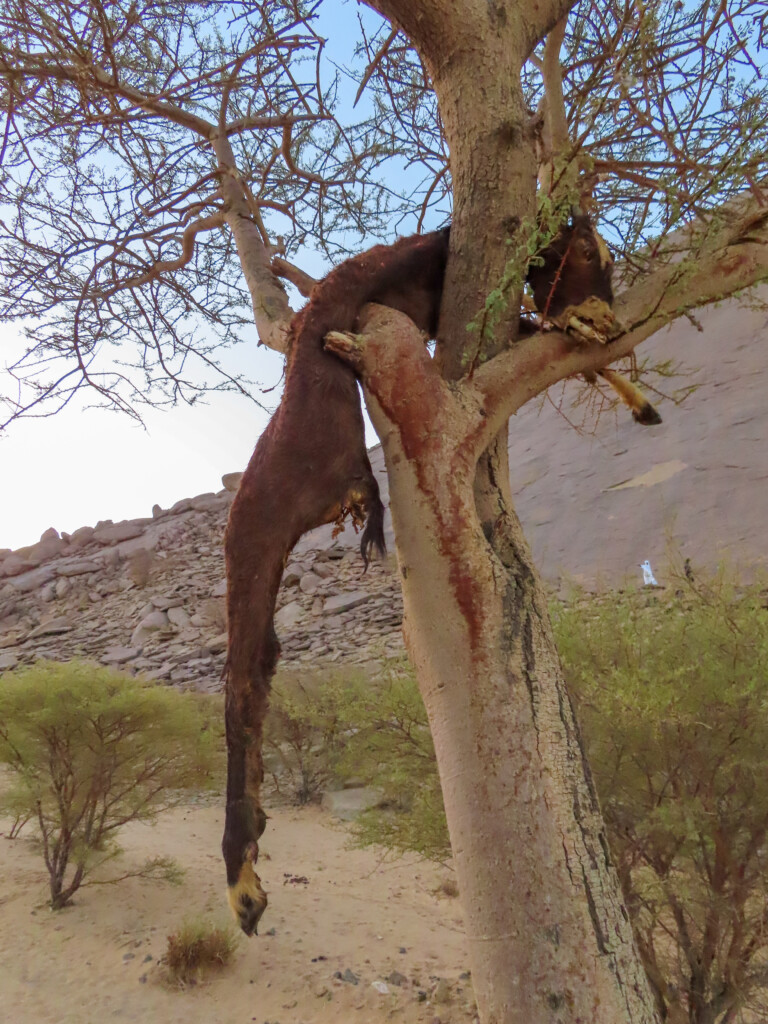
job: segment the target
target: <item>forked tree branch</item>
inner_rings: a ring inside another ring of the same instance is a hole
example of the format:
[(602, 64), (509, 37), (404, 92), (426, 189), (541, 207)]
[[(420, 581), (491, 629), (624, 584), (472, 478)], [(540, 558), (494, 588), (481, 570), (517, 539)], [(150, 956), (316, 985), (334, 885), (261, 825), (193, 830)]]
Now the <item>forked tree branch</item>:
[(669, 239), (683, 250), (679, 257), (647, 275), (618, 295), (613, 308), (622, 332), (607, 344), (582, 344), (560, 331), (524, 338), (475, 371), (470, 384), (483, 395), (488, 419), (477, 437), (479, 453), (511, 415), (539, 393), (568, 376), (601, 369), (632, 352), (643, 341), (688, 310), (729, 297), (768, 278), (768, 196), (764, 191), (759, 200), (752, 195), (722, 207), (709, 232), (696, 234), (687, 228)]
[(317, 280), (282, 257), (278, 256), (273, 256), (271, 263), (273, 272), (278, 276), (288, 281), (295, 286), (303, 297), (309, 297), (313, 288), (317, 282)]

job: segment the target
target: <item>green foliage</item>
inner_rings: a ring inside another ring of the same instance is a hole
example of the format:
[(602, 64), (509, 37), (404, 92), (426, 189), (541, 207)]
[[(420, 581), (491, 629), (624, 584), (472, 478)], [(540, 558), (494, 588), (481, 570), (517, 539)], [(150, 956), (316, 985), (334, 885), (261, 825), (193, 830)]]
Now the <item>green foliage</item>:
[[(595, 599), (578, 594), (553, 610), (555, 632), (605, 817), (610, 844), (621, 879), (641, 952), (662, 1018), (699, 1024), (730, 1021), (762, 991), (768, 954), (768, 845), (768, 774), (764, 768), (768, 739), (768, 611), (760, 587), (737, 588), (722, 576), (689, 584), (683, 576), (675, 592), (627, 592)], [(450, 847), (427, 717), (412, 673), (403, 663), (390, 663), (385, 678), (351, 686), (335, 680), (329, 703), (322, 695), (325, 683), (304, 692), (307, 702), (333, 708), (333, 745), (326, 772), (381, 789), (383, 804), (364, 813), (354, 827), (359, 844), (377, 843), (397, 852), (414, 851), (440, 862), (450, 857)], [(306, 705), (302, 705), (302, 721), (313, 718)], [(320, 732), (316, 733), (314, 756), (319, 756)]]
[[(536, 220), (523, 219), (515, 233), (506, 243), (510, 251), (498, 283), (487, 296), (483, 307), (467, 325), (467, 331), (478, 334), (481, 341), (488, 337), (493, 337), (496, 326), (507, 311), (510, 295), (520, 291), (525, 283), (528, 267), (543, 264), (543, 253), (555, 238), (564, 222), (568, 220), (572, 206), (578, 203), (578, 196), (574, 191), (563, 188), (556, 197), (540, 194)], [(560, 165), (556, 165), (556, 172), (564, 170)]]
[[(81, 660), (65, 663), (41, 661), (30, 667), (0, 677), (0, 761), (10, 768), (10, 785), (0, 797), (0, 812), (35, 821), (50, 882), (51, 908), (65, 907), (90, 871), (116, 853), (115, 835), (126, 822), (152, 820), (158, 812), (183, 800), (187, 789), (207, 786), (215, 763), (216, 731), (208, 720), (208, 705), (189, 695), (143, 683), (131, 677)], [(151, 864), (150, 873), (167, 875), (167, 865)]]
[(625, 594), (554, 609), (559, 648), (577, 708), (614, 855), (623, 884), (640, 949), (662, 1015), (698, 1023), (730, 1020), (764, 985), (765, 975), (768, 866), (765, 845), (768, 822), (768, 775), (764, 767), (768, 740), (768, 612), (758, 587), (739, 592), (721, 576), (707, 583), (685, 584), (672, 597)]
[[(293, 798), (300, 804), (306, 804), (318, 798), (322, 790), (332, 778), (345, 741), (345, 734), (355, 717), (353, 710), (366, 685), (363, 676), (346, 673), (321, 673), (309, 676), (281, 670), (273, 683), (269, 714), (265, 724), (264, 741), (266, 766), (280, 769), (290, 780)], [(271, 770), (276, 788), (280, 789), (278, 770)]]
[(236, 939), (232, 929), (218, 927), (202, 919), (191, 919), (183, 922), (179, 931), (167, 937), (167, 948), (163, 960), (169, 980), (182, 987), (199, 983), (207, 972), (223, 967), (230, 962), (236, 948)]
[(378, 844), (397, 852), (414, 851), (430, 859), (444, 862), (451, 854), (433, 743), (425, 710), (411, 667), (403, 660), (388, 662), (384, 676), (370, 684), (350, 707), (349, 735), (335, 770), (343, 778), (352, 778), (376, 788), (382, 792), (382, 804), (363, 813), (353, 827), (359, 845)]

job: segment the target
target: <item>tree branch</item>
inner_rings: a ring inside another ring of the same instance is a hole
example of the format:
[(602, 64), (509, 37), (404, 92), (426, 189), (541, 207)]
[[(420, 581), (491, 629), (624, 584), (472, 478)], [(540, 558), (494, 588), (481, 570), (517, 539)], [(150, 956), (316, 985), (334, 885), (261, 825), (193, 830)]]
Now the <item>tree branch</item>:
[(290, 262), (279, 256), (274, 256), (271, 262), (271, 266), (274, 273), (278, 276), (287, 280), (294, 285), (303, 297), (309, 297), (310, 293), (317, 282), (317, 280)]
[(707, 230), (695, 232), (689, 227), (671, 236), (669, 249), (679, 254), (664, 266), (640, 279), (618, 296), (613, 309), (621, 331), (608, 344), (575, 342), (573, 338), (559, 331), (525, 337), (478, 369), (468, 384), (483, 397), (488, 418), (476, 439), (480, 451), (523, 404), (557, 382), (575, 374), (599, 370), (633, 351), (637, 345), (690, 309), (726, 298), (768, 278), (768, 198), (765, 191), (759, 199), (751, 195), (721, 208)]

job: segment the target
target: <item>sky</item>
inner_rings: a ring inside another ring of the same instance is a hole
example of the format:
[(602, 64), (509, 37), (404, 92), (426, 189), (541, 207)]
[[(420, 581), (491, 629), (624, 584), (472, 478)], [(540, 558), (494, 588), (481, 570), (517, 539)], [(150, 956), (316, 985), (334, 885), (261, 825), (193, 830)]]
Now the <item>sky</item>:
[[(107, 518), (114, 520), (150, 516), (154, 503), (166, 508), (182, 498), (221, 489), (221, 474), (244, 469), (256, 440), (267, 423), (267, 414), (248, 398), (232, 394), (213, 394), (202, 404), (147, 411), (144, 429), (126, 416), (96, 408), (68, 407), (52, 417), (19, 420), (0, 439), (0, 548), (14, 548), (33, 543), (50, 527), (68, 532)], [(237, 361), (251, 363), (249, 376), (270, 387), (281, 380), (282, 357), (254, 345), (242, 345)], [(20, 343), (14, 328), (0, 324), (0, 349), (3, 365)], [(263, 397), (273, 407), (279, 399), (279, 389)]]
[[(213, 394), (191, 407), (183, 405), (143, 412), (144, 429), (124, 415), (102, 409), (71, 405), (52, 417), (16, 421), (0, 437), (0, 548), (16, 548), (36, 542), (47, 528), (69, 532), (104, 519), (115, 520), (150, 516), (154, 503), (165, 508), (185, 497), (221, 489), (221, 475), (244, 469), (256, 442), (269, 417), (253, 400), (233, 394)], [(282, 357), (256, 344), (255, 339), (235, 347), (222, 360), (227, 368), (261, 384), (267, 393), (253, 392), (268, 407), (275, 408), (281, 395)], [(357, 38), (357, 7), (346, 3), (343, 18), (334, 20), (329, 47), (340, 60), (348, 58)], [(24, 349), (16, 326), (0, 323), (0, 375)], [(307, 272), (319, 277), (329, 268), (318, 253), (310, 252), (299, 263)], [(368, 425), (368, 440), (371, 445), (377, 439)], [(302, 303), (297, 296), (291, 299), (295, 309)], [(331, 18), (335, 11), (331, 4), (326, 17)], [(365, 9), (366, 19), (373, 20), (373, 14)]]

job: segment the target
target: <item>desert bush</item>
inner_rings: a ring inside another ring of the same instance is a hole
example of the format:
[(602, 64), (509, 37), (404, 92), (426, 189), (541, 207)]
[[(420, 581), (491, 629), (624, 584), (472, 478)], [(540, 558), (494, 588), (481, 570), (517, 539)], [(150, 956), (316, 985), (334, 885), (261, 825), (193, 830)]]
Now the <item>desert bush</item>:
[(227, 927), (219, 927), (201, 919), (184, 921), (179, 931), (167, 937), (167, 948), (162, 960), (169, 980), (182, 987), (200, 982), (204, 978), (205, 974), (223, 967), (230, 962), (235, 951), (236, 941), (233, 931)]
[[(738, 591), (721, 576), (700, 584), (679, 583), (676, 595), (650, 598), (643, 593), (578, 602), (555, 610), (555, 626), (562, 659), (576, 704), (609, 835), (642, 956), (662, 1019), (704, 1024), (731, 1022), (750, 999), (763, 1000), (768, 950), (768, 849), (768, 775), (765, 756), (768, 749), (768, 610), (758, 588)], [(766, 1018), (764, 1001), (756, 1019)]]
[[(50, 881), (50, 906), (56, 910), (66, 905), (84, 881), (86, 875), (116, 853), (116, 833), (129, 821), (152, 820), (159, 811), (185, 800), (188, 789), (208, 786), (216, 763), (215, 734), (207, 714), (207, 705), (191, 696), (146, 684), (107, 668), (81, 661), (65, 663), (38, 661), (34, 666), (0, 676), (0, 761), (10, 769), (10, 784), (0, 797), (0, 810), (18, 820), (26, 816), (37, 823), (38, 838)], [(158, 859), (137, 872), (167, 875), (173, 867)]]
[(353, 778), (382, 791), (380, 805), (362, 813), (352, 827), (356, 842), (361, 845), (378, 844), (396, 852), (414, 851), (432, 860), (443, 862), (450, 858), (450, 846), (433, 744), (425, 709), (412, 670), (405, 659), (388, 661), (381, 676), (371, 682), (346, 704), (346, 741), (334, 768), (341, 779)]
[[(556, 636), (605, 817), (610, 845), (622, 882), (638, 942), (662, 1019), (700, 1024), (728, 1024), (752, 1001), (759, 1003), (768, 977), (768, 714), (768, 612), (764, 593), (758, 587), (738, 589), (722, 576), (693, 583), (681, 578), (675, 591), (614, 593), (600, 600), (575, 593), (570, 603), (552, 608)], [(382, 789), (385, 805), (365, 812), (354, 826), (358, 843), (376, 843), (397, 852), (416, 851), (438, 862), (449, 858), (450, 847), (427, 717), (412, 672), (403, 665), (390, 665), (388, 678), (334, 699), (339, 712), (334, 729), (344, 740), (333, 759), (333, 773)], [(756, 1019), (767, 1016), (761, 1004)]]
[(264, 741), (267, 764), (271, 763), (280, 769), (271, 771), (275, 785), (280, 791), (280, 775), (288, 777), (292, 796), (299, 804), (306, 804), (318, 798), (322, 790), (337, 773), (337, 765), (354, 713), (352, 709), (366, 685), (362, 676), (340, 670), (329, 673), (300, 673), (282, 670), (278, 674), (273, 685), (268, 717), (265, 724)]

